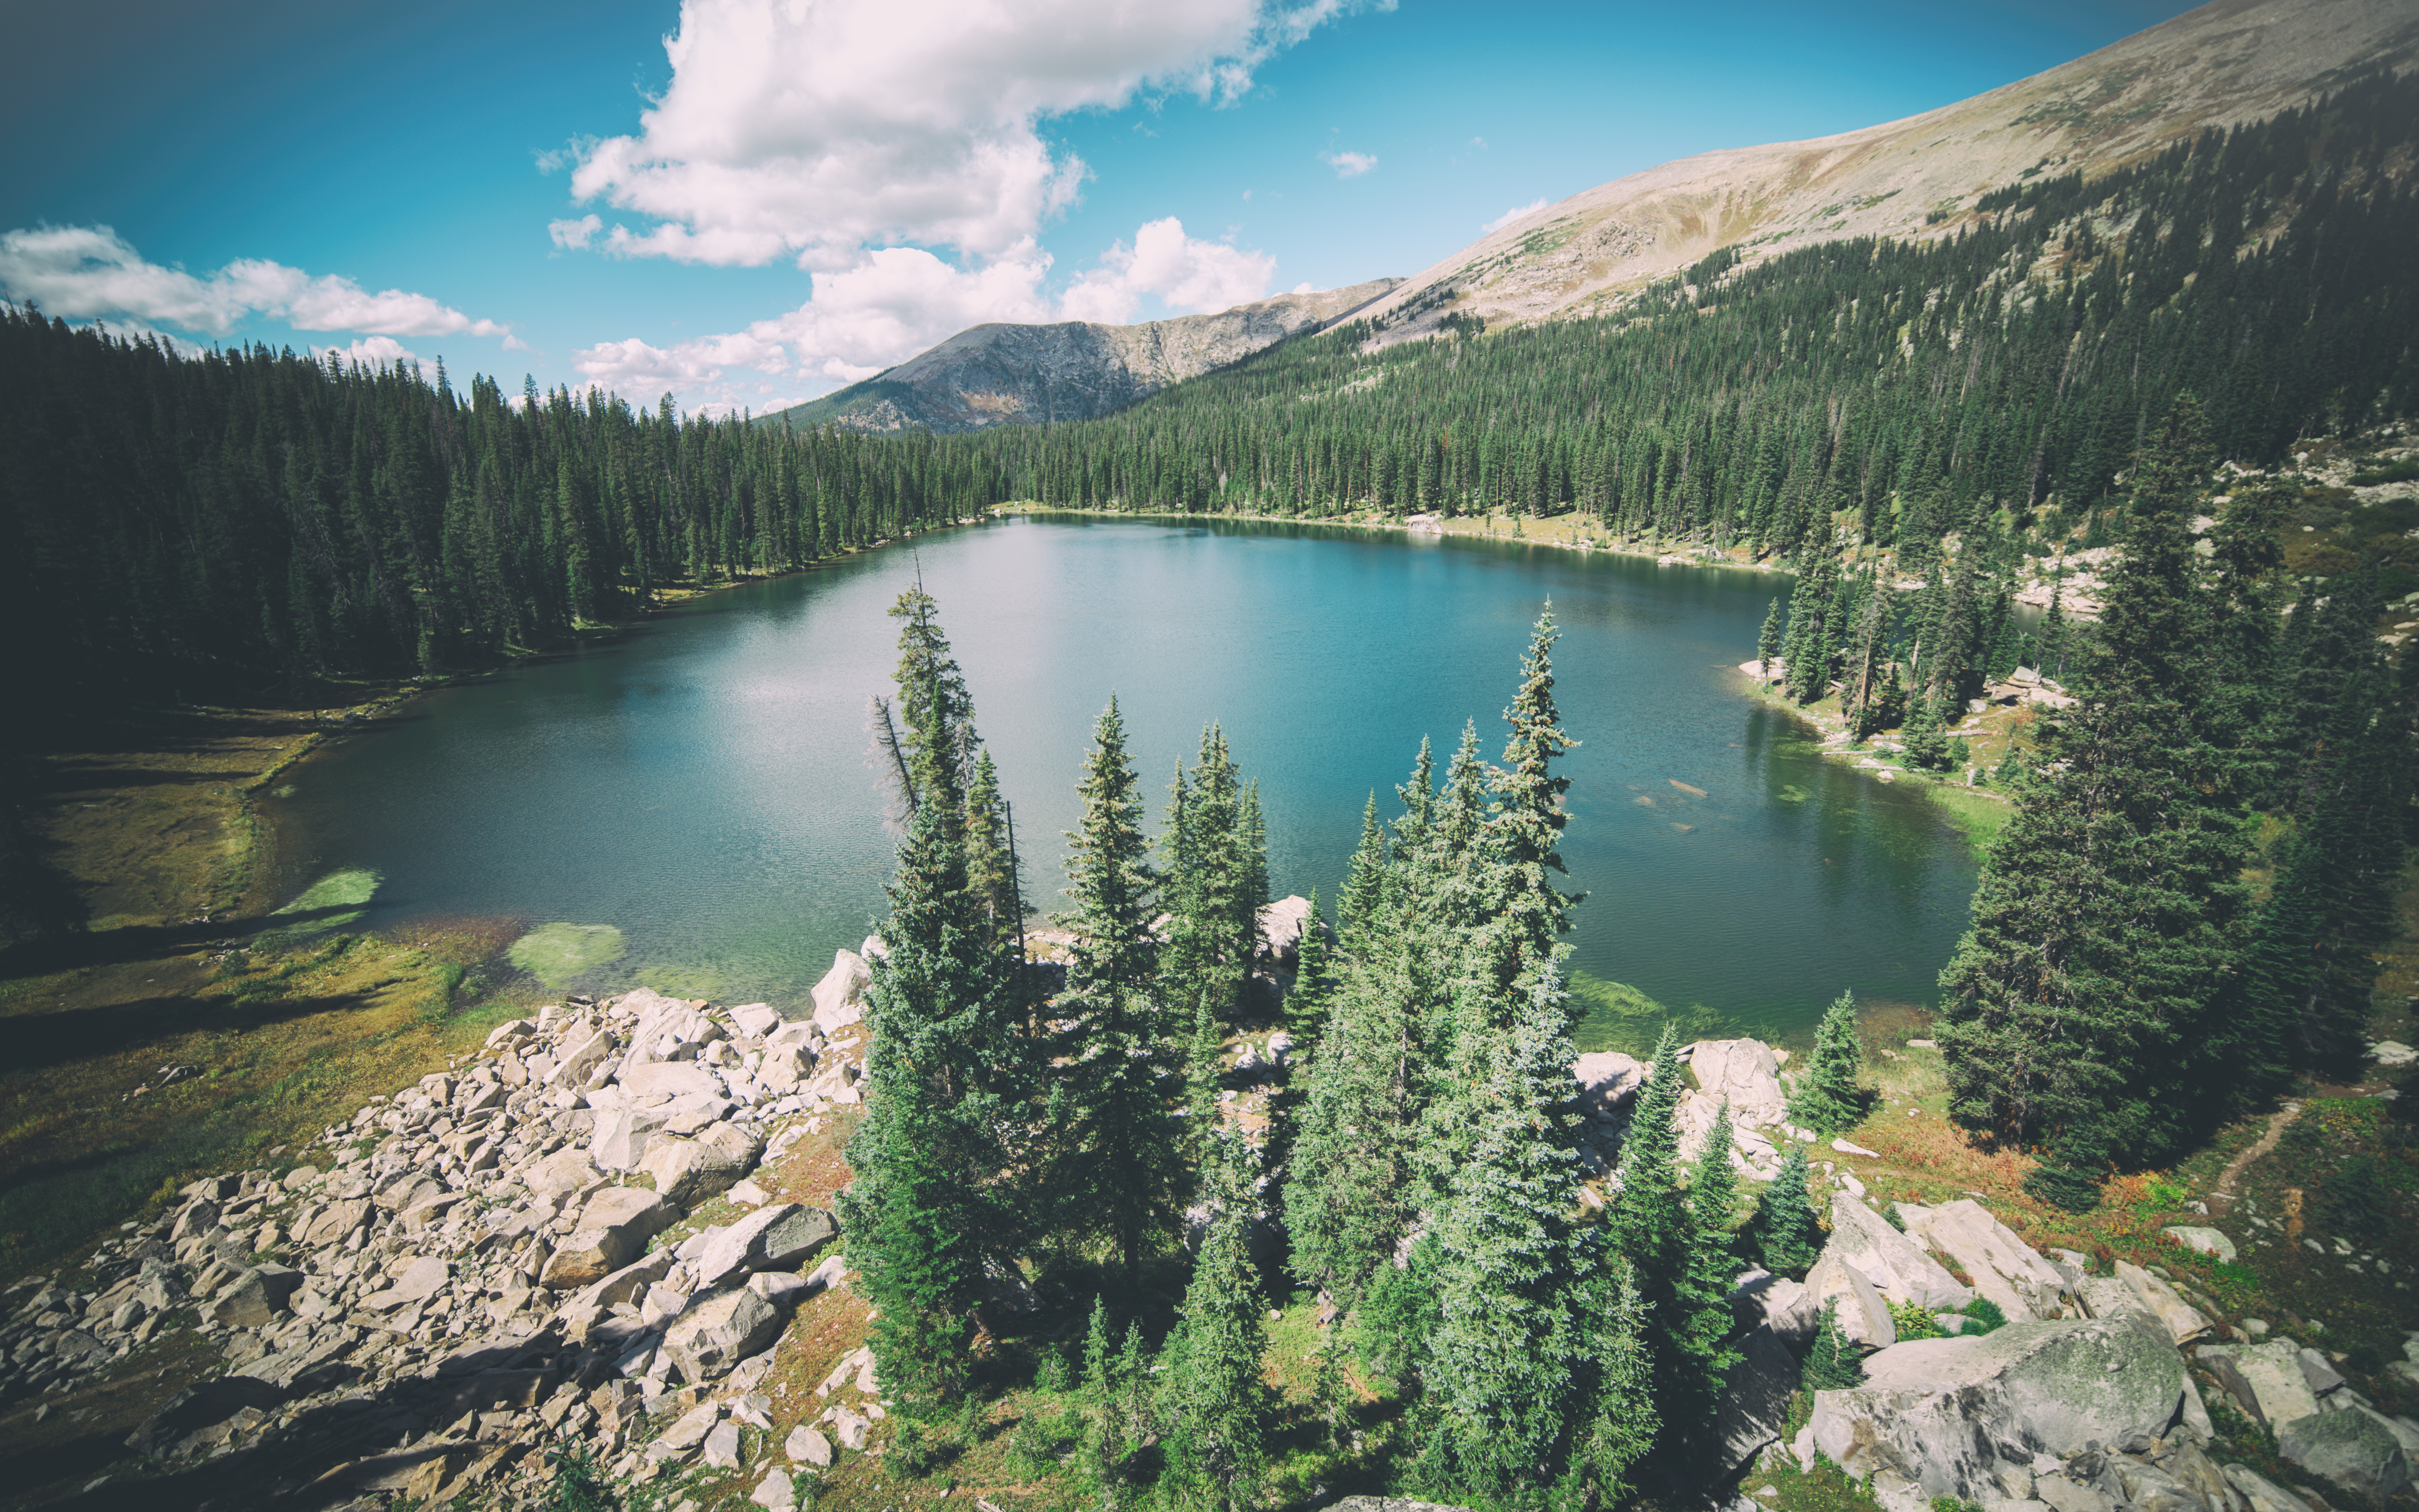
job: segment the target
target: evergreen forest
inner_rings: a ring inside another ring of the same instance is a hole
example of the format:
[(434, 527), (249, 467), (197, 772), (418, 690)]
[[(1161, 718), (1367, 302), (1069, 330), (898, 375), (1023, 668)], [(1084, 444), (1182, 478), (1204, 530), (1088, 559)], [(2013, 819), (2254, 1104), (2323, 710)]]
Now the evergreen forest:
[[(0, 550), (27, 661), (69, 682), (143, 677), (239, 684), (315, 672), (418, 673), (482, 664), (626, 615), (662, 589), (778, 571), (1003, 504), (1280, 515), (1579, 512), (1610, 539), (1735, 548), (1810, 566), (1857, 543), (1918, 579), (1947, 547), (1978, 540), (2012, 554), (2109, 542), (2122, 469), (2182, 393), (2199, 397), (2207, 440), (2223, 460), (2268, 468), (2313, 438), (2353, 434), (2419, 408), (2419, 206), (2408, 172), (2419, 137), (2419, 82), (2380, 72), (2265, 122), (2185, 139), (2146, 162), (2095, 178), (2043, 169), (1949, 214), (1931, 240), (1840, 240), (1750, 263), (1730, 247), (1597, 317), (1493, 331), (1454, 320), (1443, 339), (1394, 341), (1363, 324), (1286, 343), (1101, 421), (946, 437), (805, 431), (584, 394), (331, 363), (255, 346), (194, 356), (14, 309), (0, 313)], [(2380, 557), (2390, 594), (2419, 585), (2408, 541), (2396, 531), (2354, 546)]]

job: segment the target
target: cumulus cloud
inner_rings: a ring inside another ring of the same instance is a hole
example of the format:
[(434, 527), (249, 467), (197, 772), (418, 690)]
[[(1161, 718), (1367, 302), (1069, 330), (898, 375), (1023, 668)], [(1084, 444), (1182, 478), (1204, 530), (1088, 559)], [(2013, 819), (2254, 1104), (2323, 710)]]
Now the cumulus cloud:
[(1511, 208), (1481, 226), (1482, 233), (1491, 233), (1546, 208), (1548, 202), (1541, 197), (1527, 203)]
[(356, 340), (347, 347), (313, 347), (312, 353), (323, 361), (332, 357), (345, 365), (408, 364), (424, 367), (433, 372), (434, 365), (390, 336), (377, 335)]
[(946, 246), (980, 260), (1016, 256), (1047, 219), (1071, 204), (1089, 170), (1080, 158), (1046, 144), (1036, 128), (1045, 118), (1088, 108), (1117, 108), (1143, 92), (1179, 90), (1227, 103), (1250, 90), (1255, 69), (1354, 3), (1348, 0), (684, 0), (678, 32), (665, 40), (673, 78), (632, 134), (571, 144), (572, 194), (645, 218), (637, 226), (555, 223), (557, 243), (711, 264), (762, 265), (787, 258), (816, 271), (854, 269), (866, 246)]
[(548, 232), (556, 248), (569, 250), (586, 250), (602, 227), (602, 218), (593, 212), (578, 219), (559, 219), (548, 223)]
[(1146, 295), (1156, 296), (1170, 311), (1208, 313), (1257, 300), (1266, 293), (1276, 264), (1271, 255), (1187, 237), (1179, 219), (1172, 216), (1140, 226), (1131, 247), (1121, 240), (1102, 256), (1102, 266), (1081, 276), (1062, 299), (1066, 318), (1117, 324), (1131, 322)]
[(107, 226), (45, 226), (0, 234), (0, 288), (13, 301), (38, 302), (47, 313), (72, 317), (123, 317), (225, 336), (251, 315), (271, 316), (303, 331), (348, 331), (384, 336), (430, 336), (461, 333), (511, 340), (509, 328), (488, 319), (474, 319), (424, 295), (394, 289), (373, 293), (341, 275), (312, 275), (270, 261), (239, 258), (206, 277), (146, 261), (133, 246)]
[(1349, 178), (1363, 176), (1374, 170), (1379, 162), (1376, 156), (1354, 151), (1331, 151), (1320, 154), (1321, 161), (1333, 167), (1339, 178)]
[(1216, 311), (1264, 297), (1274, 270), (1272, 256), (1187, 236), (1179, 218), (1169, 217), (1140, 226), (1131, 243), (1121, 240), (1054, 301), (1046, 288), (1053, 258), (1029, 239), (978, 267), (961, 267), (920, 248), (878, 248), (851, 268), (813, 275), (813, 298), (787, 315), (751, 323), (745, 331), (706, 336), (661, 348), (636, 338), (590, 347), (575, 354), (575, 365), (590, 382), (627, 394), (681, 393), (701, 412), (778, 408), (810, 393), (869, 378), (972, 325), (994, 321), (1038, 322), (1065, 319), (1124, 323), (1150, 298), (1173, 313)]

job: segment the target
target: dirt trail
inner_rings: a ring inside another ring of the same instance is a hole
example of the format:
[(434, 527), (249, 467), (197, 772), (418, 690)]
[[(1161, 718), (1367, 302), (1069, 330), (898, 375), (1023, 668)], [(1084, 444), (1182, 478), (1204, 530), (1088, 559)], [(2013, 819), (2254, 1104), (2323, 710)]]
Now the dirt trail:
[(2303, 1105), (2295, 1103), (2273, 1116), (2265, 1132), (2256, 1143), (2239, 1153), (2227, 1164), (2211, 1191), (2210, 1201), (2217, 1211), (2226, 1211), (2237, 1198), (2230, 1188), (2251, 1164), (2273, 1149), (2285, 1131), (2302, 1113)]

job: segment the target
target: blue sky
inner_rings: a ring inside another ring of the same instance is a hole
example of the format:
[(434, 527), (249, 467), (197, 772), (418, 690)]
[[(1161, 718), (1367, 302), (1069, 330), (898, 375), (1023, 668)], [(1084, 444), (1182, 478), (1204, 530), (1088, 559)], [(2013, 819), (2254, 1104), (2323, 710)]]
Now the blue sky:
[(208, 343), (248, 341), (426, 360), (545, 386), (600, 383), (644, 404), (670, 391), (685, 409), (768, 408), (827, 393), (980, 319), (1144, 319), (1420, 270), (1469, 242), (1503, 211), (1705, 149), (1828, 134), (1940, 106), (2079, 55), (2186, 8), (2156, 0), (1725, 6), (1349, 4), (1347, 0), (731, 0), (374, 6), (345, 0), (91, 4), (12, 19), (19, 68), (0, 106), (11, 160), (0, 181), (0, 293), (55, 313)]

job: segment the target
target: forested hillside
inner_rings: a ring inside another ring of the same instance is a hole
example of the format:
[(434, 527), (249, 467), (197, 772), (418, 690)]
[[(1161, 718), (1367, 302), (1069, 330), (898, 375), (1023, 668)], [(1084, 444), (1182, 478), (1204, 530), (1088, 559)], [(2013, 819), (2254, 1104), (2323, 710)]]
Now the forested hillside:
[(1797, 554), (1812, 533), (1896, 548), (1915, 573), (1945, 536), (2061, 537), (2092, 529), (2124, 462), (2180, 393), (2196, 393), (2222, 457), (2270, 465), (2305, 438), (2352, 432), (2419, 409), (2419, 207), (2410, 177), (2419, 136), (2419, 82), (2379, 74), (2262, 125), (2202, 136), (2107, 177), (2036, 177), (1984, 196), (1935, 241), (1831, 243), (1741, 270), (1724, 251), (1611, 316), (1365, 349), (1358, 329), (1286, 344), (1101, 421), (944, 439), (781, 432), (526, 389), (516, 404), (484, 378), (462, 393), (409, 373), (336, 369), (259, 347), (190, 359), (18, 313), (0, 317), (0, 474), (8, 498), (0, 543), (26, 647), (49, 666), (117, 666), (131, 657), (251, 671), (406, 671), (483, 661), (624, 609), (662, 584), (776, 569), (1000, 502), (1319, 516), (1358, 509), (1587, 511), (1611, 532)]

